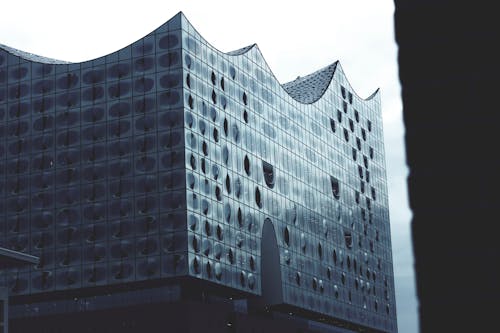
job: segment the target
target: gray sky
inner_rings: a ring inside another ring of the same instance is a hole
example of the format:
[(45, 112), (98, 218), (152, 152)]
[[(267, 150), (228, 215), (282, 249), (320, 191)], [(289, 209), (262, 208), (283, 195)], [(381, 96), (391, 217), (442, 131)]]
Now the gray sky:
[(411, 213), (408, 207), (406, 182), (407, 170), (405, 162), (401, 99), (397, 68), (397, 46), (394, 41), (393, 20), (394, 5), (392, 0), (311, 0), (265, 1), (261, 0), (245, 1), (215, 0), (157, 1), (147, 0), (133, 1), (89, 0), (83, 1), (26, 0), (22, 1), (6, 1), (1, 5), (2, 15), (0, 22), (0, 43), (39, 55), (73, 62), (88, 60), (116, 51), (149, 33), (180, 11), (184, 13), (197, 30), (213, 45), (220, 50), (227, 52), (256, 42), (269, 65), (281, 83), (308, 74), (339, 59), (351, 84), (359, 96), (366, 98), (377, 88), (381, 87), (390, 206), (399, 332), (418, 333), (417, 315), (410, 230)]

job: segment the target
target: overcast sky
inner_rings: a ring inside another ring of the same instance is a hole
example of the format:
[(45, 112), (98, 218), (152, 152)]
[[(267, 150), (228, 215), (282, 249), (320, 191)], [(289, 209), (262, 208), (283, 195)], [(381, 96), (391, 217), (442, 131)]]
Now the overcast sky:
[(144, 0), (134, 1), (88, 0), (84, 1), (25, 0), (21, 1), (1, 1), (0, 43), (39, 55), (75, 62), (88, 60), (116, 51), (149, 33), (180, 11), (184, 13), (197, 30), (215, 47), (227, 52), (256, 42), (276, 77), (283, 83), (308, 74), (339, 59), (352, 86), (360, 97), (366, 98), (377, 88), (381, 87), (390, 206), (399, 332), (418, 333), (417, 315), (410, 230), (411, 213), (408, 207), (406, 182), (407, 170), (405, 162), (401, 99), (397, 68), (397, 46), (394, 41), (393, 20), (394, 5), (392, 0), (334, 0), (242, 1), (192, 0), (180, 1), (168, 0), (158, 1)]

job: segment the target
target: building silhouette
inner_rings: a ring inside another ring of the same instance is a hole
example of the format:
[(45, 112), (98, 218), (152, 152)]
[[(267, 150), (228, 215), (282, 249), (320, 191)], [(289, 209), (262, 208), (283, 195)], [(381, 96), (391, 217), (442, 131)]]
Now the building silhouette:
[(180, 13), (150, 34), (113, 54), (81, 63), (68, 63), (33, 55), (0, 45), (1, 222), (0, 245), (40, 257), (39, 264), (26, 268), (2, 270), (1, 276), (10, 293), (11, 332), (32, 330), (113, 331), (219, 331), (386, 332), (397, 332), (385, 164), (379, 91), (365, 100), (355, 95), (338, 61), (312, 74), (282, 85), (276, 80), (255, 44), (226, 54), (209, 45)]

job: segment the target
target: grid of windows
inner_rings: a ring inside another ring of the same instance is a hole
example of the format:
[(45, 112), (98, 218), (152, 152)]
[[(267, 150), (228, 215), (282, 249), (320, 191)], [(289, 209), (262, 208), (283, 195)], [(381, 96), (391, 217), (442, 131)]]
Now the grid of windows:
[(18, 295), (187, 275), (255, 294), (261, 294), (261, 234), (264, 221), (269, 220), (275, 228), (280, 256), (283, 303), (386, 331), (396, 331), (394, 292), (380, 102), (379, 93), (364, 101), (353, 93), (338, 63), (281, 86), (272, 74), (256, 45), (225, 54), (206, 43), (181, 13), (154, 32), (122, 50), (96, 60), (75, 64), (51, 61), (0, 48), (0, 190), (0, 245), (37, 255), (41, 260), (37, 267), (2, 272), (2, 277), (13, 295)]

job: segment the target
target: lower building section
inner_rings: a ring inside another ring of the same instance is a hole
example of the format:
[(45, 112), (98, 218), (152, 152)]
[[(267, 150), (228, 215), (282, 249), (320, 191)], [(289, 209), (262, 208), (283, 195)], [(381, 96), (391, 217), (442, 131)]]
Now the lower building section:
[(39, 333), (58, 332), (121, 332), (264, 332), (319, 332), (332, 333), (379, 332), (331, 318), (319, 317), (299, 309), (283, 305), (267, 306), (264, 299), (251, 295), (232, 295), (224, 294), (224, 289), (214, 285), (212, 289), (203, 288), (196, 280), (181, 280), (171, 284), (144, 289), (137, 285), (134, 291), (128, 286), (105, 292), (100, 291), (91, 293), (67, 296), (56, 301), (40, 298), (29, 301), (25, 299), (14, 299), (11, 304), (10, 317), (10, 333), (35, 332)]

